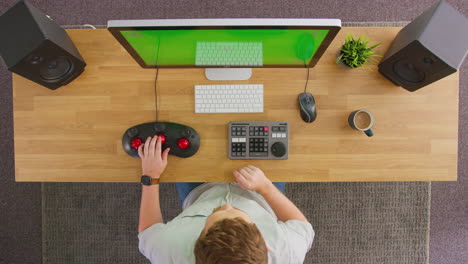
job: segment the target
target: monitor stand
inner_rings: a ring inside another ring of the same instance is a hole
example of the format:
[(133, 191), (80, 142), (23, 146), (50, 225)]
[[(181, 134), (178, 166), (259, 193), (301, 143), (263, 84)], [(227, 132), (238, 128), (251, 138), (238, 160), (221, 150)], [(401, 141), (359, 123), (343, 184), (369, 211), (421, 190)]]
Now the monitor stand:
[(252, 68), (206, 68), (205, 70), (205, 74), (207, 78), (207, 79), (216, 81), (223, 80), (235, 81), (238, 80), (249, 80), (252, 75)]

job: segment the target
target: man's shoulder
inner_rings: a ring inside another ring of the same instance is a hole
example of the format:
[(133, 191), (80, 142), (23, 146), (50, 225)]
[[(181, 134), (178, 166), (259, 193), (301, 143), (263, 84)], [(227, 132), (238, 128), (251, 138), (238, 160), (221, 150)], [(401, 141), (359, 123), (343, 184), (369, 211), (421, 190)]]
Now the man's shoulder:
[[(201, 227), (197, 220), (192, 217), (189, 220), (188, 217), (176, 218), (165, 224), (156, 224), (138, 234), (140, 252), (154, 263), (172, 263), (173, 260), (178, 259), (181, 260), (174, 263), (190, 263), (193, 257), (193, 247), (201, 231)], [(169, 260), (172, 262), (167, 262)]]

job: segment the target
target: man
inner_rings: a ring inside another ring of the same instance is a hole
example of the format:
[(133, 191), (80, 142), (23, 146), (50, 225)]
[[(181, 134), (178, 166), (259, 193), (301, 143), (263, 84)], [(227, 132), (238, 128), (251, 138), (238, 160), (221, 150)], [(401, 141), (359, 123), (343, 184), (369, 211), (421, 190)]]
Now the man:
[[(253, 166), (248, 166), (232, 172), (237, 183), (178, 184), (178, 190), (183, 206), (183, 213), (164, 225), (159, 202), (159, 184), (148, 186), (143, 185), (139, 223), (139, 250), (153, 263), (169, 264), (174, 263), (232, 264), (239, 263), (251, 264), (266, 263), (302, 263), (307, 252), (311, 247), (314, 235), (312, 227), (300, 210), (267, 178), (261, 170)], [(156, 136), (147, 139), (144, 145), (137, 150), (142, 160), (142, 174), (155, 179), (161, 177), (167, 165), (169, 149), (161, 150), (161, 139)]]

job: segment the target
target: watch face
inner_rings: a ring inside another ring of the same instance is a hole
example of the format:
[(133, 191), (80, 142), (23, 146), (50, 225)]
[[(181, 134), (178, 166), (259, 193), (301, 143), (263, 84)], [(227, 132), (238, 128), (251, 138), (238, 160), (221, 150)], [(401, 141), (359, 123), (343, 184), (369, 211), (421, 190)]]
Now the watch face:
[(141, 183), (144, 185), (149, 185), (147, 186), (151, 185), (151, 177), (147, 176), (142, 176), (141, 179)]

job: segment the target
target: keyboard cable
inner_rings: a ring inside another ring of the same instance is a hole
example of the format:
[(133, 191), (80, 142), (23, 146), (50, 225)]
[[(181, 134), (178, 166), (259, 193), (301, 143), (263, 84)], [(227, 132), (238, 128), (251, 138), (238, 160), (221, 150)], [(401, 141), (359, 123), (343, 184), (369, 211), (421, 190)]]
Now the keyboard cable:
[(157, 84), (159, 69), (157, 65), (156, 66), (156, 73), (154, 83), (155, 103), (155, 115), (156, 123), (159, 119), (158, 112), (159, 112), (158, 95), (158, 88)]
[(155, 106), (155, 117), (157, 123), (159, 119), (159, 113), (158, 94), (158, 88), (157, 83), (159, 71), (158, 62), (159, 54), (160, 42), (160, 38), (158, 38), (158, 42), (156, 54), (156, 59), (155, 64), (156, 70), (154, 82), (154, 90), (155, 98), (154, 96)]

